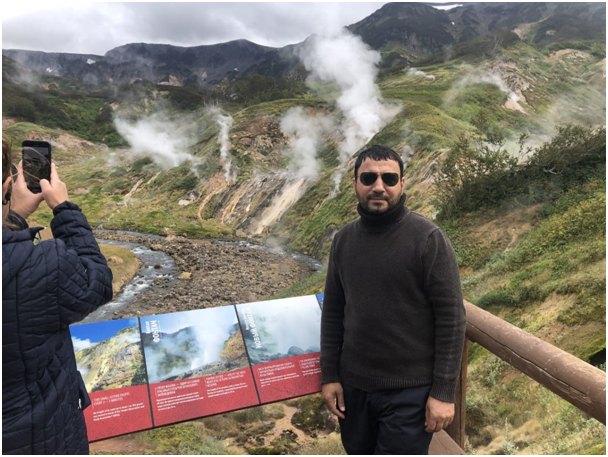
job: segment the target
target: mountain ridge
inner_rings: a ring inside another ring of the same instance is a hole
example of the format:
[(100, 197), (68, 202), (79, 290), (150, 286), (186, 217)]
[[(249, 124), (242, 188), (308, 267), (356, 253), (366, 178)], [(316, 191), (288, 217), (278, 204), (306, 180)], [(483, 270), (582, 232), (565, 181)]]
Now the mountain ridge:
[[(167, 44), (129, 43), (111, 49), (103, 55), (65, 53), (3, 49), (2, 54), (37, 72), (71, 78), (91, 85), (106, 81), (115, 83), (128, 82), (144, 79), (160, 84), (187, 86), (214, 86), (225, 80), (236, 80), (244, 76), (256, 74), (266, 76), (302, 79), (301, 72), (292, 72), (298, 64), (296, 52), (306, 41), (277, 48), (260, 45), (245, 39), (239, 39), (221, 43), (186, 47)], [(605, 5), (588, 2), (573, 4), (551, 3), (464, 3), (460, 6), (444, 11), (423, 3), (386, 3), (371, 15), (346, 28), (359, 36), (374, 49), (384, 52), (398, 50), (402, 61), (409, 63), (423, 57), (440, 53), (453, 46), (504, 28), (511, 30), (522, 24), (534, 23), (545, 20), (557, 12), (563, 20), (553, 21), (552, 26), (540, 30), (535, 42), (549, 44), (558, 39), (576, 39), (581, 32), (585, 39), (596, 39), (605, 34)], [(571, 27), (570, 20), (577, 20), (577, 27)]]

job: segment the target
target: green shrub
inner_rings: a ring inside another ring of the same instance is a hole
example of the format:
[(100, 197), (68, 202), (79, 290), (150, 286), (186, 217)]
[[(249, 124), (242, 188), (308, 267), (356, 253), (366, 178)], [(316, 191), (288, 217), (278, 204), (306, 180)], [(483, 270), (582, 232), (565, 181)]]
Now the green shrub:
[(516, 300), (512, 297), (512, 292), (505, 288), (502, 288), (497, 290), (489, 292), (483, 295), (475, 301), (475, 304), (482, 309), (486, 309), (491, 306), (506, 306), (510, 307), (516, 305)]
[(101, 188), (102, 193), (113, 193), (117, 192), (121, 193), (130, 187), (130, 181), (124, 178), (118, 178), (110, 181)]
[(198, 186), (200, 182), (198, 178), (193, 174), (189, 174), (181, 179), (175, 180), (169, 185), (167, 189), (169, 192), (176, 191), (182, 191), (186, 192), (190, 191), (194, 189)]
[[(605, 182), (606, 142), (605, 128), (594, 130), (574, 125), (559, 126), (555, 137), (535, 150), (526, 164), (519, 164), (516, 158), (503, 149), (504, 141), (500, 132), (487, 125), (480, 119), (478, 123), (483, 135), (482, 139), (475, 139), (466, 134), (461, 134), (439, 169), (435, 203), (439, 210), (439, 219), (454, 219), (463, 214), (483, 208), (497, 207), (506, 202), (510, 204), (517, 202), (527, 204), (543, 201), (557, 200), (569, 190), (593, 181)], [(522, 136), (520, 140), (520, 154), (525, 151), (524, 144), (526, 137)]]
[(224, 455), (228, 454), (220, 441), (212, 437), (206, 435), (190, 421), (186, 423), (177, 424), (138, 433), (134, 436), (137, 441), (152, 449), (148, 452), (154, 454), (187, 455)]
[(153, 163), (153, 161), (150, 157), (146, 156), (139, 159), (132, 163), (131, 167), (131, 171), (136, 174), (140, 173), (145, 169), (143, 168)]
[(555, 137), (535, 150), (526, 168), (529, 174), (558, 175), (574, 177), (580, 168), (596, 167), (606, 163), (606, 136), (605, 129), (600, 129), (596, 131), (576, 125), (557, 126), (557, 133)]
[(119, 166), (112, 171), (109, 176), (111, 178), (121, 177), (125, 175), (127, 172), (126, 168), (122, 166)]
[(234, 413), (234, 418), (236, 422), (241, 423), (250, 423), (254, 422), (258, 420), (263, 420), (265, 416), (262, 407), (258, 406), (259, 407), (254, 407), (241, 410)]
[(462, 213), (476, 210), (483, 207), (496, 205), (512, 192), (514, 185), (514, 176), (517, 170), (517, 159), (502, 148), (504, 141), (499, 137), (486, 141), (474, 140), (469, 134), (461, 134), (439, 169), (437, 184), (436, 204), (440, 209), (442, 218), (453, 218)]
[(248, 448), (247, 451), (249, 455), (281, 455), (282, 453), (278, 450), (273, 448), (265, 447), (260, 447), (258, 448)]
[(591, 321), (596, 321), (605, 322), (606, 314), (606, 283), (605, 278), (600, 281), (587, 281), (577, 285), (576, 286), (578, 294), (573, 305), (562, 311), (558, 316), (558, 321), (570, 326), (584, 324)]
[(329, 415), (329, 413), (320, 394), (315, 394), (297, 398), (296, 403), (298, 410), (292, 418), (292, 424), (302, 430), (309, 432), (317, 430), (323, 430), (325, 427), (325, 423)]
[(532, 260), (548, 250), (560, 249), (573, 240), (588, 235), (605, 233), (606, 227), (606, 194), (601, 194), (571, 207), (562, 214), (557, 214), (543, 221), (539, 227), (530, 233), (528, 237), (509, 260), (513, 266)]

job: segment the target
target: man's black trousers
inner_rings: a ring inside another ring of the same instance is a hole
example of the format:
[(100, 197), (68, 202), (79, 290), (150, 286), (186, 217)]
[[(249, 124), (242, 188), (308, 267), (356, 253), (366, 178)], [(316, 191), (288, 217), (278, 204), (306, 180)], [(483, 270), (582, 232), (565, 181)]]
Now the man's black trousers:
[(432, 386), (425, 386), (403, 389), (385, 390), (374, 392), (366, 392), (343, 383), (345, 409), (345, 420), (340, 420), (341, 434), (343, 444), (347, 453), (351, 455), (375, 454), (390, 455), (426, 455), (433, 435), (425, 431), (425, 419), (426, 403)]

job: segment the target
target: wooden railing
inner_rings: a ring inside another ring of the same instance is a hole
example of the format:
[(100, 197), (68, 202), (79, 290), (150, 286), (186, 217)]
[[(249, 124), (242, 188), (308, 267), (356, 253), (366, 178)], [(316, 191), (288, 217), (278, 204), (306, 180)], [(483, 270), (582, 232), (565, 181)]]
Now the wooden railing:
[(606, 425), (606, 373), (568, 353), (465, 301), (465, 306), (467, 317), (465, 345), (456, 402), (456, 417), (446, 431), (453, 441), (463, 450), (465, 437), (466, 380), (468, 339), (479, 344), (514, 367), (600, 422)]

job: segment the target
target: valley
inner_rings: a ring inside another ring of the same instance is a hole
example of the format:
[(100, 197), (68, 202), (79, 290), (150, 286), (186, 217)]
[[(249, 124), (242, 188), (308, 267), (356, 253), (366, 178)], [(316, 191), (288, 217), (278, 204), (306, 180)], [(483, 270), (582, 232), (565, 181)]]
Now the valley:
[[(605, 10), (596, 4), (467, 4), (440, 14), (425, 4), (388, 4), (333, 39), (314, 38), (278, 51), (245, 42), (224, 47), (238, 73), (202, 60), (194, 66), (169, 65), (171, 47), (128, 45), (109, 52), (106, 58), (122, 61), (124, 80), (115, 84), (101, 77), (116, 70), (109, 64), (96, 74), (97, 84), (82, 81), (91, 65), (61, 63), (66, 75), (34, 73), (53, 56), (37, 55), (34, 64), (3, 51), (3, 134), (16, 147), (24, 138), (50, 141), (61, 179), (101, 237), (142, 244), (174, 259), (177, 278), (159, 280), (113, 316), (117, 318), (172, 312), (323, 292), (325, 273), (284, 253), (298, 252), (325, 263), (334, 233), (358, 215), (351, 181), (356, 154), (373, 143), (391, 146), (405, 161), (407, 207), (437, 223), (448, 235), (458, 256), (464, 299), (605, 371), (606, 309), (606, 184), (605, 169), (606, 81)], [(469, 345), (465, 451), (471, 454), (605, 454), (605, 426), (579, 411), (476, 344)], [(94, 444), (96, 453), (318, 453), (343, 453), (329, 415), (315, 395), (277, 404), (225, 414)], [(127, 68), (142, 49), (164, 64), (145, 68)], [(48, 227), (52, 212), (42, 209), (34, 216), (37, 223)], [(239, 241), (281, 248), (283, 253), (237, 245)], [(131, 266), (120, 277), (132, 275), (135, 264), (116, 252), (106, 251)], [(237, 65), (233, 48), (251, 50)], [(121, 233), (118, 229), (162, 236), (156, 239)], [(192, 80), (204, 66), (209, 80)], [(118, 272), (120, 260), (110, 262)]]

